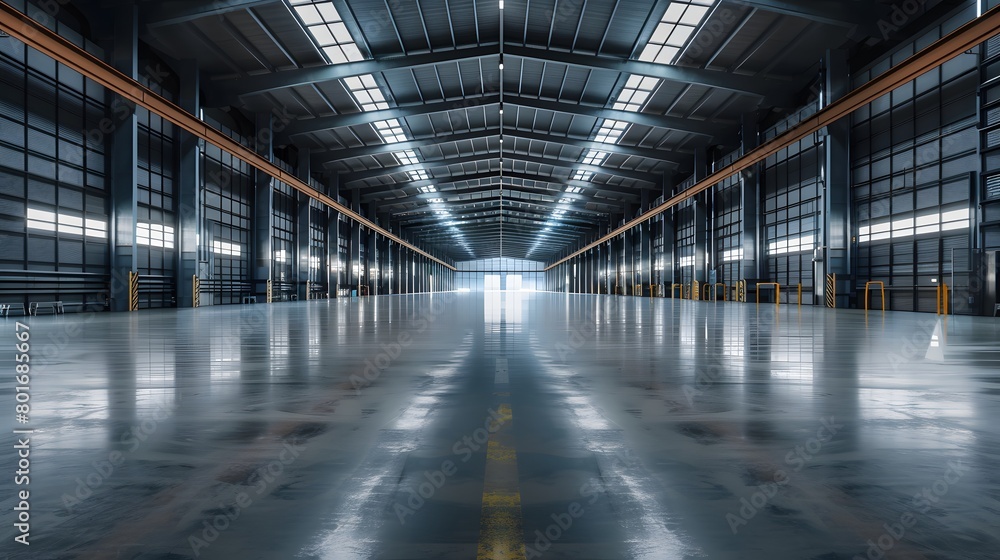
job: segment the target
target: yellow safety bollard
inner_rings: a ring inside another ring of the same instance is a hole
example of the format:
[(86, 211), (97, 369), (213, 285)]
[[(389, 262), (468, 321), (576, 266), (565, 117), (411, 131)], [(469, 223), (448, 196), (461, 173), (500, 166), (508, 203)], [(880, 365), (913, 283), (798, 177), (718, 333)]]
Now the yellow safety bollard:
[(879, 285), (881, 296), (882, 310), (884, 313), (886, 309), (885, 292), (884, 281), (870, 281), (866, 282), (865, 289), (865, 311), (867, 312), (869, 309), (869, 295), (870, 287), (874, 285)]
[(763, 286), (774, 286), (776, 291), (775, 304), (780, 305), (780, 283), (757, 283), (757, 287), (756, 294), (757, 304), (761, 303), (760, 302), (760, 288)]
[(836, 308), (836, 274), (828, 274), (826, 277), (826, 294), (825, 292), (826, 306), (829, 308)]
[(192, 275), (192, 299), (193, 303), (192, 307), (196, 308), (200, 307), (200, 280), (197, 275)]
[(728, 301), (728, 286), (724, 283), (717, 283), (713, 285), (712, 296), (717, 303), (718, 299), (718, 288), (721, 286), (723, 289), (723, 301)]
[[(684, 284), (671, 284), (671, 299), (684, 299)], [(679, 298), (674, 298), (674, 293), (679, 293)]]
[(946, 283), (941, 283), (937, 288), (937, 314), (947, 316), (949, 313), (949, 305), (948, 301), (949, 289)]

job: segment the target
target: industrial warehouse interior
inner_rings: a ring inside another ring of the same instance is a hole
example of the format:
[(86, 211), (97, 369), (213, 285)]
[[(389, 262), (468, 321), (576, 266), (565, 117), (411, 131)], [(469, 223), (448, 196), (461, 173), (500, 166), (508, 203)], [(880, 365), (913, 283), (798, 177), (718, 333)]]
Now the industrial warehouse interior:
[(558, 560), (994, 560), (1000, 556), (1000, 308), (996, 270), (1000, 243), (1000, 0), (0, 0), (0, 407), (3, 423), (0, 558), (78, 560)]

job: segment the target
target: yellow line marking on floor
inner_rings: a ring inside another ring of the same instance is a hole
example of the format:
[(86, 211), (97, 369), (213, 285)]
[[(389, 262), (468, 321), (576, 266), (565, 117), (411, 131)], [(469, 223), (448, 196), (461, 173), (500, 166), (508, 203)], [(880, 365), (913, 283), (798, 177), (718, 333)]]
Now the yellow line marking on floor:
[(523, 526), (518, 478), (516, 453), (511, 428), (512, 412), (509, 404), (504, 403), (499, 406), (499, 416), (505, 420), (494, 433), (490, 435), (487, 445), (487, 456), (482, 505), (480, 533), (477, 560), (525, 560), (526, 554), (523, 538)]

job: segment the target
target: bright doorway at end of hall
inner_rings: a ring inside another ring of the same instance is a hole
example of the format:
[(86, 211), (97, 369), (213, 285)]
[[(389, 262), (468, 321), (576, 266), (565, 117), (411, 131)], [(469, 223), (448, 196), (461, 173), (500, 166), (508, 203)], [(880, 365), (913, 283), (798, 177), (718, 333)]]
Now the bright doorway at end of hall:
[(507, 274), (499, 275), (490, 275), (488, 274), (484, 276), (484, 291), (498, 291), (502, 290), (511, 291), (522, 291), (522, 275)]

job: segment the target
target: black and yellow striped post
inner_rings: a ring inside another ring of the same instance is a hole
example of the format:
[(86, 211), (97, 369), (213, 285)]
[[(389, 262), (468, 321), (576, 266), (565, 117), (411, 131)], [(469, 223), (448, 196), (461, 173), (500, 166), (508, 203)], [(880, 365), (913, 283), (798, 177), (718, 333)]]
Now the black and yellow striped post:
[(129, 311), (137, 311), (139, 308), (139, 277), (138, 273), (129, 271)]
[(196, 308), (200, 307), (200, 278), (196, 275), (192, 275), (192, 300), (193, 304), (192, 307)]
[(737, 284), (737, 300), (742, 303), (747, 303), (747, 280), (740, 280)]
[(826, 277), (826, 294), (825, 292), (826, 307), (831, 308), (836, 308), (836, 274), (828, 274)]
[(689, 299), (696, 301), (700, 300), (700, 282), (696, 280), (692, 283), (691, 299)]
[(269, 305), (273, 300), (273, 284), (271, 279), (268, 279), (266, 283), (266, 301)]
[(305, 288), (305, 301), (309, 301), (311, 297), (311, 282), (307, 280)]

